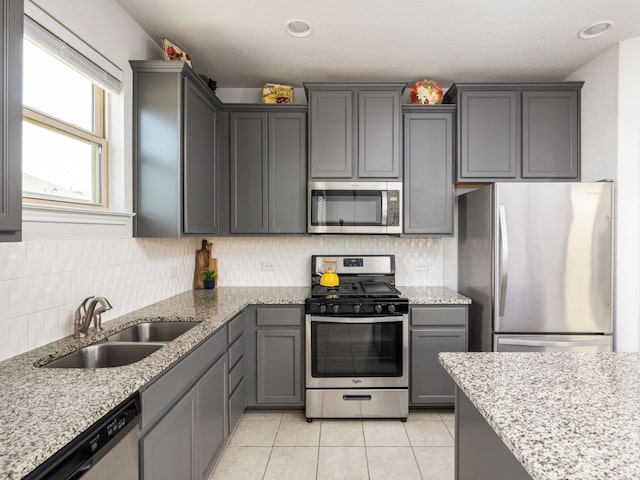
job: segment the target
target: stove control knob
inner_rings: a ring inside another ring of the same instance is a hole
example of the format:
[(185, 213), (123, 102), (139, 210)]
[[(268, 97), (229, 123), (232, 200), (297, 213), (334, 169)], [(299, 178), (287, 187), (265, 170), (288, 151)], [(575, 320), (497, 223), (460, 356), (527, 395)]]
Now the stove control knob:
[(375, 312), (377, 313), (381, 313), (383, 309), (383, 306), (380, 304), (376, 304), (374, 308)]
[(327, 309), (327, 306), (324, 304), (320, 304), (319, 307), (319, 312), (321, 313), (325, 313)]
[(361, 312), (362, 305), (360, 304), (355, 304), (354, 307), (354, 313), (356, 313), (356, 314)]
[(396, 310), (396, 306), (394, 304), (390, 304), (389, 306), (388, 304), (388, 309), (389, 313), (394, 313)]
[(332, 308), (334, 314), (335, 312), (335, 314), (339, 313), (339, 306), (338, 304), (334, 304)]

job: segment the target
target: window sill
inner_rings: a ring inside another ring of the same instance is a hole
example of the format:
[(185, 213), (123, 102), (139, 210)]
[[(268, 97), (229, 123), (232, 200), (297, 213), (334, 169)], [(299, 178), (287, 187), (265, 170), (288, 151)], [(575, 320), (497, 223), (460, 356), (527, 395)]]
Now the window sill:
[(130, 238), (132, 234), (132, 219), (136, 213), (101, 210), (78, 207), (38, 204), (23, 202), (23, 240), (44, 240), (66, 238)]

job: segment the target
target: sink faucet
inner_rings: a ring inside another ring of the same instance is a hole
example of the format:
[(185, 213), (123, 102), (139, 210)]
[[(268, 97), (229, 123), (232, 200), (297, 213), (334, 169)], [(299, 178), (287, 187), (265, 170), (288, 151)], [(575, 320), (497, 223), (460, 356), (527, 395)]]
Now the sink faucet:
[(93, 320), (95, 329), (97, 330), (102, 330), (101, 321), (101, 314), (111, 309), (113, 307), (106, 298), (90, 296), (83, 301), (75, 311), (74, 318), (74, 337), (79, 338), (86, 337), (92, 320)]

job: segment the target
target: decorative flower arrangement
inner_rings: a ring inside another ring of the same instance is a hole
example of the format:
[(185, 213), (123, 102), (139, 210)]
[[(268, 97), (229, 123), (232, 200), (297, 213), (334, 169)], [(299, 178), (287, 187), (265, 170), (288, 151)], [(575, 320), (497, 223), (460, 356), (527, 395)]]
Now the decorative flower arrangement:
[(439, 83), (434, 80), (424, 79), (416, 82), (413, 86), (410, 92), (410, 99), (412, 104), (438, 104), (442, 103), (443, 97), (443, 92)]

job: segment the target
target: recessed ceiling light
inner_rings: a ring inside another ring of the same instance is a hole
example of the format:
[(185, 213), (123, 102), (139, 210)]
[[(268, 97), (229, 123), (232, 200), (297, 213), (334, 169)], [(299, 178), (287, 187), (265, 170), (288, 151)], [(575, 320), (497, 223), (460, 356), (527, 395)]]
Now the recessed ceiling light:
[(290, 19), (285, 24), (285, 30), (291, 35), (295, 37), (306, 37), (310, 36), (313, 32), (313, 27), (308, 21), (300, 19)]
[(582, 39), (590, 39), (594, 38), (599, 37), (609, 32), (614, 28), (615, 24), (613, 21), (601, 21), (592, 24), (582, 29), (578, 32), (578, 37)]

